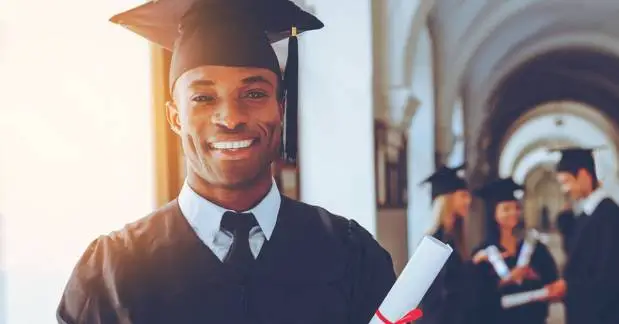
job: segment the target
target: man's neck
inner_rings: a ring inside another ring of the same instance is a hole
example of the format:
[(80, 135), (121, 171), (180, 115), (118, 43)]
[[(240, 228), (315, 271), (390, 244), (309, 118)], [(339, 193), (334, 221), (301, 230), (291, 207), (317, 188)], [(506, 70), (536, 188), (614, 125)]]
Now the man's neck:
[(227, 209), (239, 212), (246, 211), (254, 207), (267, 195), (271, 188), (272, 184), (272, 180), (269, 174), (258, 178), (250, 184), (241, 187), (235, 188), (213, 185), (207, 182), (198, 175), (189, 170), (187, 177), (187, 184), (199, 195), (213, 203)]
[(592, 186), (589, 190), (589, 187), (583, 194), (583, 199), (586, 199), (594, 192), (599, 188), (599, 184), (598, 186)]

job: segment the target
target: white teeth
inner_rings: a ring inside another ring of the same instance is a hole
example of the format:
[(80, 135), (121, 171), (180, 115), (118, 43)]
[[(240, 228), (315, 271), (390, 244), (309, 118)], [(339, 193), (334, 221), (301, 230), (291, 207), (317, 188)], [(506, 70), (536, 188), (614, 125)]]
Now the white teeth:
[(211, 143), (211, 146), (216, 149), (237, 149), (246, 148), (250, 146), (253, 142), (253, 140), (244, 140), (242, 141), (218, 142), (215, 142)]

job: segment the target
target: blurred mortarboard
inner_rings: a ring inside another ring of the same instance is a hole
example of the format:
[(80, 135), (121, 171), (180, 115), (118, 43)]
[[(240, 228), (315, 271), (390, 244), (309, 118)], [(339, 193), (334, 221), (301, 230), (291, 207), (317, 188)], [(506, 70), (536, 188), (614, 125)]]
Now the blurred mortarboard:
[(568, 172), (574, 174), (583, 168), (595, 172), (595, 163), (593, 153), (595, 150), (605, 149), (604, 145), (590, 148), (576, 147), (550, 148), (550, 152), (561, 152), (561, 157), (556, 167), (556, 172)]
[(489, 183), (474, 192), (478, 196), (485, 200), (496, 203), (506, 201), (511, 201), (518, 200), (522, 197), (522, 193), (524, 188), (520, 185), (514, 182), (513, 178), (509, 177), (496, 180)]
[[(273, 71), (282, 81), (282, 94), (285, 94), (286, 104), (283, 144), (284, 159), (292, 162), (296, 161), (298, 101), (298, 41), (296, 36), (305, 31), (321, 29), (324, 25), (321, 21), (311, 14), (304, 11), (289, 0), (154, 0), (114, 16), (109, 21), (119, 24), (168, 50), (173, 51), (169, 84), (172, 92), (176, 80), (185, 72), (194, 68), (207, 65), (263, 68)], [(285, 38), (289, 38), (287, 63), (283, 78), (277, 57), (271, 44)]]
[(433, 200), (439, 196), (452, 193), (459, 190), (467, 189), (468, 185), (462, 174), (467, 164), (463, 164), (455, 168), (451, 168), (443, 165), (427, 178), (420, 183), (421, 185), (428, 183), (431, 185), (431, 195)]

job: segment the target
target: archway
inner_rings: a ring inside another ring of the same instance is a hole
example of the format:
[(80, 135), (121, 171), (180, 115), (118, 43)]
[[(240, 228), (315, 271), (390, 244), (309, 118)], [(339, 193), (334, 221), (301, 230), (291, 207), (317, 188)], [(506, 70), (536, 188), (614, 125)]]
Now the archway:
[[(603, 168), (607, 178), (617, 170), (615, 158), (619, 141), (617, 135), (617, 122), (619, 118), (619, 83), (619, 60), (611, 55), (581, 48), (574, 48), (570, 50), (559, 50), (547, 53), (522, 65), (491, 89), (492, 96), (482, 105), (483, 109), (465, 110), (467, 134), (467, 161), (470, 165), (469, 174), (474, 186), (478, 186), (499, 176), (516, 172), (515, 160), (523, 160), (520, 168), (521, 180), (527, 175), (526, 170), (534, 168), (539, 162), (552, 163), (556, 157), (538, 152), (526, 157), (518, 155), (525, 150), (532, 152), (541, 147), (551, 145), (560, 141), (570, 144), (581, 145), (607, 145), (608, 149), (599, 153), (608, 157), (598, 159)], [(503, 154), (505, 148), (511, 146), (508, 141), (522, 125), (538, 119), (545, 123), (546, 127), (539, 127), (542, 133), (557, 127), (554, 123), (557, 119), (561, 119), (565, 130), (565, 124), (580, 123), (587, 123), (589, 129), (597, 130), (597, 137), (574, 136), (579, 133), (564, 131), (537, 137), (518, 145), (513, 153)], [(479, 233), (471, 237), (473, 241), (481, 237), (484, 230), (483, 221), (470, 226)], [(486, 213), (480, 204), (474, 206), (474, 213)], [(501, 162), (502, 156), (511, 154), (510, 162)], [(545, 142), (531, 146), (536, 140)]]
[[(476, 179), (486, 181), (499, 175), (499, 161), (507, 140), (518, 126), (533, 117), (556, 112), (555, 118), (562, 118), (566, 120), (589, 120), (603, 133), (609, 134), (610, 150), (617, 151), (616, 143), (618, 142), (616, 122), (619, 118), (619, 112), (616, 108), (619, 104), (619, 61), (614, 57), (602, 53), (578, 49), (567, 51), (556, 51), (537, 58), (525, 64), (493, 88), (493, 96), (485, 103), (486, 108), (483, 117), (476, 115), (482, 120), (476, 130), (467, 134), (467, 160), (472, 162), (472, 170)], [(532, 112), (538, 107), (551, 102), (564, 104), (546, 107), (542, 110)], [(567, 133), (563, 136), (571, 140), (575, 140), (572, 134)], [(474, 118), (467, 113), (467, 120)], [(566, 101), (579, 104), (565, 104)], [(472, 125), (467, 124), (467, 130)], [(551, 120), (546, 121), (552, 124)]]

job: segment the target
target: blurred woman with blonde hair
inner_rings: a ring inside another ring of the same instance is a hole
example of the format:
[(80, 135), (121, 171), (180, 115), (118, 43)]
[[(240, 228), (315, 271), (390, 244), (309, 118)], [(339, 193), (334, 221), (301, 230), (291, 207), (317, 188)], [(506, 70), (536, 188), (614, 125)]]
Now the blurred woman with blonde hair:
[(464, 230), (465, 219), (468, 215), (471, 202), (471, 196), (467, 183), (459, 173), (465, 166), (451, 168), (444, 166), (440, 168), (423, 182), (431, 185), (433, 204), (433, 224), (429, 234), (452, 247), (454, 251), (423, 299), (420, 306), (424, 314), (422, 318), (416, 321), (417, 324), (472, 324), (477, 322), (475, 318), (475, 299), (472, 295), (475, 287), (475, 274), (473, 264), (468, 252)]

